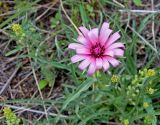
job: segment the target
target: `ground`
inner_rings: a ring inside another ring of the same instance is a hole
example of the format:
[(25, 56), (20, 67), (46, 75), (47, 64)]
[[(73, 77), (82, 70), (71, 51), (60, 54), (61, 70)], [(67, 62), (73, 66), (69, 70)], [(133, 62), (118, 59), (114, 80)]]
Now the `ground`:
[[(74, 125), (86, 125), (98, 125), (102, 124), (115, 125), (123, 124), (127, 125), (138, 124), (152, 124), (150, 123), (143, 123), (143, 117), (139, 116), (139, 120), (132, 119), (130, 124), (128, 121), (122, 122), (125, 117), (121, 118), (116, 112), (114, 106), (111, 106), (113, 100), (110, 100), (110, 108), (106, 110), (112, 111), (110, 115), (95, 116), (93, 120), (91, 114), (93, 114), (101, 108), (95, 107), (93, 102), (88, 104), (87, 100), (95, 97), (97, 95), (90, 97), (93, 88), (90, 82), (95, 82), (92, 78), (88, 77), (85, 72), (79, 71), (77, 64), (72, 64), (70, 60), (71, 56), (75, 53), (68, 49), (68, 45), (76, 40), (78, 34), (75, 27), (83, 25), (89, 28), (100, 26), (105, 21), (109, 22), (111, 27), (115, 31), (119, 31), (121, 35), (121, 40), (125, 45), (125, 54), (121, 60), (122, 64), (115, 69), (112, 68), (106, 75), (116, 74), (130, 78), (135, 76), (139, 70), (148, 69), (155, 69), (158, 73), (160, 64), (159, 52), (160, 50), (160, 0), (78, 0), (22, 0), (2, 0), (0, 3), (0, 96), (1, 102), (0, 123), (5, 125), (7, 121), (3, 111), (5, 107), (10, 107), (21, 121), (19, 124), (34, 124), (43, 125), (47, 124)], [(153, 108), (159, 113), (157, 110), (159, 100), (158, 91), (158, 85), (159, 81), (156, 82), (157, 93), (151, 97), (153, 104)], [(14, 30), (14, 24), (18, 24), (19, 28)], [(93, 106), (95, 110), (90, 109), (87, 105)], [(115, 113), (115, 119), (109, 116)], [(121, 106), (118, 102), (122, 97), (116, 99), (119, 106)], [(103, 77), (96, 77), (97, 79), (104, 80)], [(106, 103), (102, 103), (100, 107), (107, 105)], [(95, 86), (95, 92), (97, 88), (100, 86)], [(84, 96), (89, 96), (86, 100)], [(132, 104), (127, 106), (132, 108)], [(72, 118), (77, 118), (77, 120), (72, 120)], [(82, 107), (78, 105), (82, 103)], [(87, 116), (91, 116), (90, 120)], [(85, 119), (86, 116), (89, 120)]]

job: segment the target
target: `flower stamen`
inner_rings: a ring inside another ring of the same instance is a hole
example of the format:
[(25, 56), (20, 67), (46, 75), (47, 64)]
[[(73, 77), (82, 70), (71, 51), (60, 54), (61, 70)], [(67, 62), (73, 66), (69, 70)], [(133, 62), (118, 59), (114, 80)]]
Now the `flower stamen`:
[(93, 56), (97, 58), (102, 57), (104, 53), (105, 49), (103, 45), (102, 47), (98, 42), (96, 45), (92, 46), (90, 51), (92, 55)]

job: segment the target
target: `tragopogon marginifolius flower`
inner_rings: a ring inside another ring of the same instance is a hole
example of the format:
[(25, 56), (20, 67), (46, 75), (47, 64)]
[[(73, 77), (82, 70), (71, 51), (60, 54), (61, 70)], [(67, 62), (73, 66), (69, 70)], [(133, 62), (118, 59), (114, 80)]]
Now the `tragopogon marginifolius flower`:
[(120, 38), (120, 34), (117, 32), (116, 32), (112, 34), (112, 30), (109, 28), (109, 24), (105, 22), (104, 22), (101, 27), (102, 28), (94, 28), (90, 30), (89, 30), (85, 27), (79, 27), (79, 29), (81, 32), (78, 37), (77, 39), (78, 43), (73, 43), (69, 44), (68, 48), (76, 51), (76, 55), (74, 55), (71, 59), (72, 63), (75, 63), (81, 61), (80, 65), (79, 63), (79, 68), (82, 70), (84, 70), (88, 68), (88, 75), (92, 75), (98, 70), (102, 69), (105, 71), (109, 70), (110, 64), (114, 67), (115, 67), (120, 63), (116, 58), (124, 55), (124, 44), (120, 42), (115, 42)]

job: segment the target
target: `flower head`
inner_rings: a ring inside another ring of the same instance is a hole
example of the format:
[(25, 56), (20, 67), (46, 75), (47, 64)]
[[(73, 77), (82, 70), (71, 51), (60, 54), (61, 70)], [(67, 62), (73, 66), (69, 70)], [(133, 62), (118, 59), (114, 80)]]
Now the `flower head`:
[(16, 35), (18, 35), (22, 33), (22, 27), (18, 24), (13, 24), (11, 28), (13, 31), (14, 33), (15, 31)]
[(156, 75), (156, 73), (154, 69), (148, 69), (147, 73), (146, 74), (147, 77), (151, 77)]
[(123, 125), (129, 125), (129, 120), (128, 119), (124, 119), (123, 121)]
[(111, 80), (112, 83), (116, 83), (119, 82), (119, 76), (117, 75), (112, 75)]
[(147, 93), (151, 95), (154, 94), (154, 93), (156, 90), (150, 87), (149, 89), (148, 87)]
[(88, 75), (92, 75), (98, 70), (102, 69), (105, 71), (109, 70), (110, 64), (114, 67), (116, 67), (120, 62), (115, 58), (123, 56), (124, 52), (124, 45), (120, 42), (115, 42), (120, 38), (120, 34), (117, 32), (112, 34), (112, 30), (110, 29), (109, 28), (109, 24), (105, 22), (105, 23), (102, 24), (101, 28), (94, 28), (90, 30), (84, 27), (79, 27), (79, 31), (80, 30), (82, 34), (79, 34), (79, 35), (77, 39), (78, 43), (73, 43), (69, 44), (68, 48), (76, 51), (76, 55), (74, 55), (71, 59), (72, 63), (75, 63), (81, 61), (80, 65), (79, 63), (79, 68), (82, 70), (84, 70), (88, 68)]
[(143, 106), (145, 109), (149, 107), (149, 105), (146, 101), (145, 103), (144, 101)]

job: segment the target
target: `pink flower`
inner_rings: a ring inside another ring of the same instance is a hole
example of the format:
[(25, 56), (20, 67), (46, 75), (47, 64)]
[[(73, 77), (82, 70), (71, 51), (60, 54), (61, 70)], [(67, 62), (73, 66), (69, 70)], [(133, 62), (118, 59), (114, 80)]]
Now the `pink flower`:
[(68, 48), (76, 51), (76, 55), (74, 55), (71, 59), (72, 63), (75, 63), (81, 61), (80, 65), (79, 63), (79, 68), (82, 70), (88, 69), (88, 75), (92, 75), (98, 70), (102, 69), (105, 71), (107, 71), (111, 64), (114, 68), (115, 67), (120, 63), (116, 58), (124, 55), (124, 44), (120, 42), (115, 42), (120, 38), (120, 34), (117, 32), (116, 32), (112, 34), (112, 30), (110, 29), (109, 28), (109, 24), (105, 22), (104, 22), (101, 28), (100, 29), (96, 28), (89, 30), (87, 28), (83, 27), (79, 27), (79, 31), (80, 30), (82, 34), (79, 34), (78, 38), (77, 39), (78, 43), (73, 43), (69, 44)]

